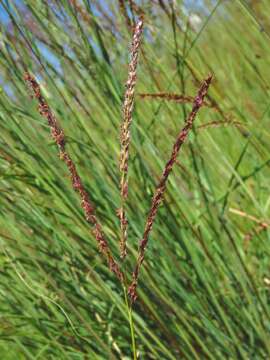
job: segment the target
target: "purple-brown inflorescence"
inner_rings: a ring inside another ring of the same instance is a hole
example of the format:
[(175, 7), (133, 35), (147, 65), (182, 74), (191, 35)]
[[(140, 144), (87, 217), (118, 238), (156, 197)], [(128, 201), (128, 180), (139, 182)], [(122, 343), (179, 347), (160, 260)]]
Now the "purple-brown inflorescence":
[[(159, 99), (171, 101), (182, 104), (185, 103), (193, 103), (194, 99), (192, 96), (188, 96), (172, 93), (161, 92), (159, 93), (143, 93), (139, 94), (140, 98), (145, 99)], [(211, 106), (210, 104), (204, 101), (203, 104), (205, 106)]]
[(136, 290), (138, 281), (139, 272), (145, 257), (145, 252), (151, 230), (159, 207), (162, 201), (163, 195), (166, 189), (166, 183), (169, 176), (172, 170), (174, 163), (176, 162), (177, 156), (181, 147), (185, 141), (189, 133), (192, 128), (195, 118), (199, 110), (203, 105), (204, 99), (206, 95), (212, 79), (212, 77), (210, 74), (204, 81), (198, 91), (197, 95), (194, 99), (192, 109), (186, 121), (184, 126), (181, 130), (177, 137), (176, 141), (174, 144), (170, 159), (166, 164), (160, 180), (157, 186), (156, 190), (152, 199), (151, 207), (147, 218), (145, 227), (143, 237), (139, 245), (139, 253), (137, 259), (136, 265), (132, 277), (132, 282), (128, 290), (128, 293), (133, 303), (136, 300), (137, 296)]
[(39, 113), (46, 118), (51, 131), (51, 135), (58, 147), (60, 158), (65, 162), (70, 174), (74, 190), (79, 193), (81, 200), (81, 205), (84, 211), (86, 220), (93, 225), (93, 233), (98, 243), (100, 251), (106, 259), (110, 269), (118, 278), (122, 283), (124, 280), (124, 276), (117, 263), (114, 259), (104, 235), (101, 227), (94, 213), (94, 208), (90, 201), (89, 197), (82, 183), (82, 181), (72, 160), (65, 148), (65, 137), (63, 131), (58, 124), (56, 119), (49, 106), (42, 94), (39, 85), (33, 76), (27, 73), (24, 76), (25, 81), (29, 86), (32, 93), (32, 97), (37, 99), (39, 105), (38, 106)]
[(128, 223), (126, 215), (125, 205), (128, 194), (128, 161), (129, 155), (130, 133), (130, 128), (132, 120), (132, 114), (134, 103), (134, 95), (137, 76), (137, 67), (139, 51), (143, 29), (143, 18), (141, 17), (135, 26), (131, 48), (131, 54), (128, 72), (128, 80), (127, 80), (123, 106), (123, 120), (121, 125), (120, 138), (121, 147), (120, 154), (120, 162), (119, 166), (120, 170), (120, 182), (121, 202), (121, 206), (118, 211), (118, 215), (120, 220), (121, 233), (120, 246), (120, 254), (121, 258), (125, 258), (127, 251), (126, 252), (127, 233)]

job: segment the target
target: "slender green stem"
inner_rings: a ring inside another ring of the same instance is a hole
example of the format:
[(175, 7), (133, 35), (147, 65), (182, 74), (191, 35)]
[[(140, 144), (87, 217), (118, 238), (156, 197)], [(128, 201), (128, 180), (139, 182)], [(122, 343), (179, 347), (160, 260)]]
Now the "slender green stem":
[(134, 325), (132, 313), (132, 308), (129, 303), (127, 293), (126, 287), (125, 285), (123, 286), (124, 290), (125, 301), (127, 309), (129, 321), (130, 331), (132, 346), (133, 359), (136, 360), (137, 360), (137, 354), (135, 336)]

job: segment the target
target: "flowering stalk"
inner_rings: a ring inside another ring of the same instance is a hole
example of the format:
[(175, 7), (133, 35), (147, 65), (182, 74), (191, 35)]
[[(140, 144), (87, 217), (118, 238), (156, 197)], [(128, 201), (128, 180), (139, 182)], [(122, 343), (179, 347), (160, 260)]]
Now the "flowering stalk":
[[(154, 99), (159, 98), (157, 99), (162, 99), (179, 103), (193, 103), (194, 99), (192, 96), (187, 96), (173, 93), (169, 93), (161, 92), (159, 93), (143, 93), (139, 94), (140, 98), (145, 99), (145, 98)], [(206, 106), (211, 106), (209, 103), (205, 102), (203, 102), (203, 105)]]
[(120, 142), (121, 146), (120, 155), (120, 162), (119, 166), (121, 175), (120, 180), (121, 207), (118, 211), (118, 216), (120, 220), (121, 235), (120, 244), (120, 254), (121, 258), (125, 258), (126, 254), (127, 231), (128, 225), (125, 208), (125, 205), (128, 194), (128, 161), (129, 155), (130, 133), (130, 128), (132, 120), (132, 114), (134, 103), (134, 95), (137, 76), (137, 67), (139, 50), (143, 29), (143, 19), (141, 17), (135, 26), (131, 48), (131, 57), (128, 72), (128, 79), (126, 85), (126, 89), (124, 97), (123, 110), (123, 119), (120, 131)]
[(114, 259), (103, 233), (102, 228), (97, 219), (94, 213), (94, 208), (82, 183), (82, 181), (78, 173), (75, 165), (65, 148), (65, 136), (63, 131), (59, 125), (47, 102), (41, 93), (40, 87), (34, 77), (28, 73), (23, 76), (33, 94), (32, 97), (36, 98), (39, 104), (38, 107), (39, 113), (46, 118), (51, 131), (51, 135), (58, 147), (60, 157), (65, 163), (69, 171), (71, 178), (73, 189), (79, 193), (81, 200), (81, 205), (84, 211), (86, 220), (93, 225), (93, 233), (98, 243), (100, 251), (106, 259), (110, 269), (123, 284), (124, 276), (117, 263)]
[(138, 280), (139, 272), (145, 257), (145, 252), (151, 230), (159, 207), (162, 201), (163, 195), (166, 189), (166, 183), (169, 176), (172, 170), (174, 163), (176, 162), (177, 156), (181, 147), (185, 141), (189, 133), (192, 128), (195, 118), (199, 110), (203, 106), (203, 102), (206, 95), (212, 79), (210, 74), (204, 81), (201, 86), (198, 92), (196, 97), (194, 98), (192, 110), (187, 119), (184, 126), (178, 135), (175, 143), (174, 144), (170, 159), (166, 164), (164, 170), (153, 197), (151, 206), (150, 211), (147, 218), (145, 227), (143, 237), (139, 245), (139, 252), (135, 268), (133, 272), (132, 278), (133, 278), (130, 286), (128, 292), (132, 302), (136, 301), (137, 295), (136, 291)]
[(213, 128), (222, 127), (220, 126), (226, 127), (231, 125), (236, 127), (239, 128), (244, 128), (245, 126), (245, 124), (241, 122), (232, 120), (233, 119), (227, 119), (223, 121), (220, 120), (216, 121), (212, 121), (201, 125), (196, 128), (200, 130), (211, 128)]

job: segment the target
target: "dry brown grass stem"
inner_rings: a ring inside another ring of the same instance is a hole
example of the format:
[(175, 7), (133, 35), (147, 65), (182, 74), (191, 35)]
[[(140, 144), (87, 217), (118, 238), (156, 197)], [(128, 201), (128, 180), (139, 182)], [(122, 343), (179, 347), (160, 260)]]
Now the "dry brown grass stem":
[(126, 214), (125, 206), (128, 193), (128, 161), (129, 155), (130, 133), (130, 128), (132, 121), (132, 113), (134, 105), (134, 95), (137, 76), (137, 67), (139, 51), (143, 29), (143, 19), (140, 17), (135, 27), (132, 40), (130, 61), (128, 71), (128, 78), (124, 98), (122, 115), (123, 117), (120, 133), (120, 142), (121, 146), (120, 155), (120, 162), (119, 166), (120, 170), (120, 182), (121, 202), (121, 206), (118, 211), (118, 215), (120, 220), (121, 233), (120, 246), (120, 253), (121, 259), (125, 257), (127, 252), (126, 248), (127, 236), (127, 230), (128, 224)]
[(32, 93), (32, 97), (36, 98), (39, 104), (38, 107), (39, 113), (46, 118), (51, 131), (51, 135), (58, 147), (60, 159), (64, 161), (70, 174), (72, 185), (74, 190), (79, 193), (81, 200), (81, 205), (85, 215), (87, 222), (93, 224), (93, 233), (98, 243), (100, 251), (106, 259), (110, 269), (118, 278), (122, 283), (124, 280), (124, 276), (117, 263), (114, 259), (104, 235), (102, 228), (95, 215), (93, 206), (90, 201), (89, 197), (82, 183), (82, 181), (78, 173), (75, 165), (65, 148), (65, 136), (47, 102), (41, 93), (40, 86), (34, 77), (27, 72), (24, 77), (24, 78)]
[(253, 229), (246, 234), (245, 233), (244, 240), (244, 248), (246, 252), (250, 241), (254, 235), (258, 235), (263, 231), (264, 231), (269, 228), (270, 224), (268, 220), (260, 219), (241, 210), (232, 208), (229, 208), (229, 212), (230, 212), (241, 217), (246, 218), (258, 224), (258, 225), (252, 228)]
[(229, 208), (229, 212), (244, 218), (246, 218), (250, 220), (259, 224), (264, 224), (266, 226), (270, 225), (269, 224), (269, 222), (258, 218), (243, 211), (238, 209), (233, 208)]
[(137, 296), (136, 290), (138, 281), (139, 272), (145, 257), (145, 252), (147, 245), (149, 237), (158, 209), (162, 201), (163, 196), (166, 189), (167, 180), (169, 176), (176, 161), (179, 151), (186, 139), (189, 133), (192, 128), (195, 118), (199, 110), (203, 106), (203, 102), (206, 95), (212, 79), (210, 74), (203, 82), (198, 91), (197, 95), (194, 99), (192, 109), (186, 121), (184, 126), (179, 133), (173, 147), (173, 149), (169, 160), (166, 164), (160, 180), (157, 186), (156, 190), (152, 199), (151, 207), (147, 218), (145, 227), (143, 237), (139, 245), (139, 251), (135, 268), (132, 277), (133, 277), (132, 282), (129, 288), (128, 293), (133, 303), (136, 300)]

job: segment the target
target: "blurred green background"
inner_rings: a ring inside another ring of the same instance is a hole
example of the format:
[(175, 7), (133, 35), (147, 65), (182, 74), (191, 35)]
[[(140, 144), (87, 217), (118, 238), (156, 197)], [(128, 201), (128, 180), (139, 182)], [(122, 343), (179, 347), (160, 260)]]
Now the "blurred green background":
[(170, 155), (172, 145), (192, 105), (159, 100), (140, 99), (139, 93), (170, 92), (194, 96), (202, 80), (211, 72), (215, 76), (206, 101), (211, 105), (201, 110), (187, 142), (183, 148), (169, 180), (166, 194), (151, 235), (138, 287), (139, 298), (134, 307), (134, 322), (139, 359), (270, 359), (270, 316), (269, 305), (270, 275), (269, 244), (270, 168), (269, 122), (270, 106), (270, 31), (269, 18), (270, 4), (268, 0), (203, 0), (140, 0), (134, 5), (133, 1), (91, 0), (19, 0), (3, 1), (0, 5), (0, 312), (0, 355), (2, 359), (131, 359), (129, 322), (122, 289), (98, 253), (96, 243), (83, 216), (78, 197), (73, 191), (64, 165), (59, 159), (46, 122), (38, 113), (36, 102), (30, 99), (22, 76), (27, 69), (39, 79), (44, 94), (66, 134), (67, 148), (76, 164), (116, 257), (118, 256), (119, 224), (115, 212), (120, 205), (118, 160), (122, 102), (127, 76), (131, 35), (130, 28), (142, 9), (145, 14), (145, 26), (139, 62), (130, 154), (128, 214), (129, 222), (128, 258), (123, 267), (130, 278), (155, 186)]

